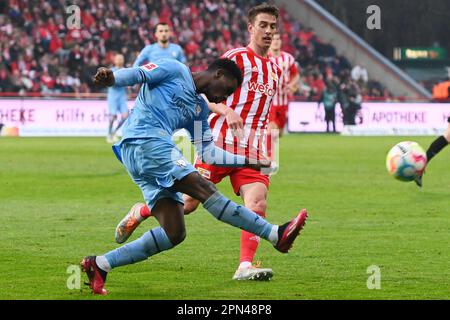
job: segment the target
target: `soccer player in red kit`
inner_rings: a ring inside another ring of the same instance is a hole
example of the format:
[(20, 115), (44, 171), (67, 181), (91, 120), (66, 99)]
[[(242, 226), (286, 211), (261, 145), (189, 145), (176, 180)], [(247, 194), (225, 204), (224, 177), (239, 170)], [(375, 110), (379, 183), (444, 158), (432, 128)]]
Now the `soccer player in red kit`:
[[(281, 69), (268, 57), (269, 49), (278, 27), (278, 10), (276, 6), (263, 3), (250, 9), (248, 13), (248, 30), (250, 34), (250, 42), (248, 46), (230, 50), (222, 56), (234, 61), (242, 71), (244, 79), (242, 84), (225, 102), (226, 106), (240, 116), (244, 124), (243, 135), (236, 134), (236, 130), (229, 126), (226, 116), (214, 113), (210, 115), (209, 122), (216, 145), (232, 153), (245, 155), (251, 159), (263, 159), (267, 157), (267, 127), (269, 111), (281, 76)], [(224, 177), (229, 176), (234, 192), (242, 197), (245, 206), (265, 218), (269, 180), (268, 175), (256, 170), (244, 168), (231, 168), (209, 165), (197, 161), (195, 166), (201, 175), (215, 184), (219, 183)], [(233, 277), (236, 280), (269, 280), (273, 275), (272, 269), (259, 267), (252, 264), (260, 239), (255, 235), (242, 230), (240, 252), (240, 264)], [(120, 243), (128, 238), (140, 222), (150, 214), (148, 208), (143, 204), (136, 204), (119, 224), (116, 229), (116, 241)], [(196, 210), (200, 202), (196, 199), (185, 195), (184, 199), (185, 203), (184, 208), (186, 215)], [(306, 214), (301, 218), (306, 220)]]
[(276, 33), (273, 38), (269, 53), (272, 60), (281, 68), (282, 72), (278, 85), (276, 93), (273, 99), (273, 103), (270, 110), (269, 119), (268, 131), (271, 135), (268, 139), (268, 149), (269, 155), (272, 159), (271, 150), (273, 150), (272, 143), (278, 143), (278, 136), (282, 136), (287, 120), (288, 104), (290, 96), (298, 90), (298, 85), (300, 77), (294, 57), (290, 54), (281, 50), (282, 46), (282, 40), (280, 34)]

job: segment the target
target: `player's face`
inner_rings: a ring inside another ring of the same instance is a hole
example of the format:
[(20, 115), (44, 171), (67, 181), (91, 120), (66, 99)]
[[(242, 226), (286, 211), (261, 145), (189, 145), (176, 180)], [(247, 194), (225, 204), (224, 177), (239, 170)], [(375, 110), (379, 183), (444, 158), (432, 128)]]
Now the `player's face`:
[(250, 32), (251, 37), (251, 41), (257, 46), (266, 50), (270, 48), (274, 35), (278, 27), (277, 22), (277, 18), (270, 14), (265, 13), (261, 13), (256, 16), (253, 24), (249, 23), (248, 27), (248, 31)]
[(156, 28), (155, 36), (158, 42), (165, 43), (166, 43), (169, 41), (171, 34), (171, 33), (170, 29), (168, 25), (158, 25), (157, 30)]
[(270, 49), (274, 51), (278, 51), (281, 50), (282, 42), (280, 34), (275, 34), (273, 37), (272, 43)]
[(237, 89), (238, 83), (236, 79), (225, 76), (221, 71), (217, 71), (213, 79), (205, 90), (205, 94), (210, 102), (219, 103), (224, 101)]
[(116, 67), (122, 67), (124, 64), (124, 59), (123, 55), (116, 55), (114, 58), (114, 63)]

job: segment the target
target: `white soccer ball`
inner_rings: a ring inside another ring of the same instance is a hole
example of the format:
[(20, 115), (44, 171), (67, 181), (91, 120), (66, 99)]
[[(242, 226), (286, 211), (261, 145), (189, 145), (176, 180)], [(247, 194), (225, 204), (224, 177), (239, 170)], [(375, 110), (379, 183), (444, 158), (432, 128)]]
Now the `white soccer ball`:
[(390, 150), (387, 156), (386, 163), (387, 169), (390, 175), (401, 181), (412, 181), (418, 176), (422, 175), (427, 163), (427, 158), (426, 153), (418, 143), (410, 141), (405, 141), (397, 144)]

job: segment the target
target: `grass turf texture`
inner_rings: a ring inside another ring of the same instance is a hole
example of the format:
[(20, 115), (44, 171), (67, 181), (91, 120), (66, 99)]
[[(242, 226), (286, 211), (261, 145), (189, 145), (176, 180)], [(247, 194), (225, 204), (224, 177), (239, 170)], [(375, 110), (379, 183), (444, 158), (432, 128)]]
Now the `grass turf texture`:
[[(283, 255), (274, 250), (268, 242), (262, 241), (257, 256), (264, 266), (273, 268), (275, 275), (271, 282), (236, 282), (231, 279), (237, 265), (240, 231), (216, 220), (202, 208), (186, 218), (187, 238), (180, 246), (137, 264), (116, 269), (107, 278), (108, 299), (447, 299), (450, 295), (450, 272), (448, 266), (450, 251), (450, 150), (445, 150), (433, 160), (424, 177), (424, 187), (421, 191), (412, 183), (402, 183), (388, 176), (385, 167), (386, 152), (400, 140), (415, 140), (426, 149), (433, 137), (412, 138), (390, 137), (380, 138), (313, 135), (289, 135), (282, 139), (280, 172), (273, 177), (269, 197), (268, 220), (275, 223), (283, 223), (292, 218), (302, 206), (308, 208), (310, 216), (305, 229), (289, 254)], [(0, 299), (106, 299), (90, 295), (90, 289), (82, 284), (80, 290), (69, 290), (65, 284), (68, 278), (67, 267), (77, 265), (83, 256), (103, 253), (115, 247), (114, 232), (116, 224), (134, 203), (142, 200), (140, 193), (102, 138), (44, 138), (0, 138), (0, 224)], [(367, 290), (367, 267), (377, 264), (381, 270), (381, 290)], [(133, 240), (157, 224), (153, 219), (144, 223), (133, 235)], [(220, 190), (238, 202), (227, 181), (219, 185)]]

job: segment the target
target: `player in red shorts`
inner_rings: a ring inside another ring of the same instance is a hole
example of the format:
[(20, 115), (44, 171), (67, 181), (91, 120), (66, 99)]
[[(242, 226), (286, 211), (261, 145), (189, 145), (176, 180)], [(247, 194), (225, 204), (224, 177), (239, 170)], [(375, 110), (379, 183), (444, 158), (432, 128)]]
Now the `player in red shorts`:
[(269, 155), (272, 159), (271, 151), (272, 149), (272, 144), (276, 145), (279, 136), (281, 137), (287, 121), (287, 117), (289, 97), (298, 90), (298, 84), (300, 77), (295, 61), (294, 57), (290, 54), (281, 50), (282, 46), (282, 42), (280, 34), (276, 33), (273, 38), (269, 53), (272, 60), (282, 69), (282, 75), (278, 84), (277, 90), (273, 100), (272, 108), (270, 109), (268, 131), (272, 135), (268, 139), (268, 147)]
[[(249, 9), (248, 18), (248, 30), (250, 34), (250, 42), (248, 46), (230, 50), (222, 56), (235, 61), (242, 71), (244, 78), (242, 85), (226, 100), (226, 110), (230, 109), (240, 117), (244, 124), (243, 136), (239, 140), (234, 129), (228, 122), (228, 118), (224, 114), (211, 114), (209, 121), (216, 145), (230, 152), (245, 155), (251, 159), (262, 159), (267, 158), (267, 127), (269, 110), (281, 76), (281, 69), (268, 57), (269, 49), (278, 26), (278, 7), (271, 5), (263, 4)], [(218, 183), (225, 177), (229, 177), (235, 193), (243, 199), (245, 207), (249, 208), (261, 216), (265, 217), (269, 179), (268, 172), (265, 174), (255, 170), (243, 168), (231, 168), (207, 165), (198, 161), (195, 166), (201, 175), (214, 183)], [(272, 269), (266, 268), (260, 268), (252, 265), (260, 239), (255, 235), (242, 230), (240, 252), (240, 264), (233, 277), (236, 280), (269, 280), (273, 275)], [(150, 215), (148, 208), (143, 204), (136, 204), (116, 228), (116, 242), (125, 242), (140, 222)], [(197, 209), (199, 201), (193, 198), (185, 196), (184, 214), (189, 214)]]

